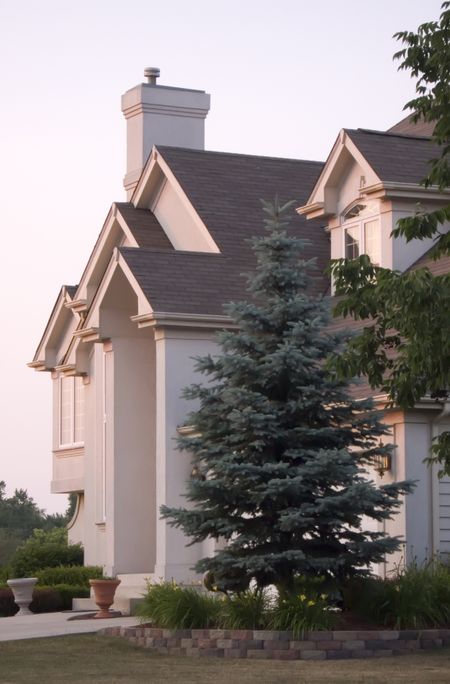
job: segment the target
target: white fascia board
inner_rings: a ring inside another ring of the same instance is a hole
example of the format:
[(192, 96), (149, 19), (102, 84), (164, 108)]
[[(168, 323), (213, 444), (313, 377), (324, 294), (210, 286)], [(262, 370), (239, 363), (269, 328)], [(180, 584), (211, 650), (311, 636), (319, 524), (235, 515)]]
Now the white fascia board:
[(133, 316), (131, 320), (137, 323), (139, 328), (149, 327), (160, 328), (201, 328), (209, 330), (228, 329), (238, 329), (238, 325), (232, 321), (231, 317), (225, 316), (202, 314), (193, 314), (170, 312), (153, 312), (148, 314)]
[(131, 244), (128, 246), (135, 247), (139, 247), (139, 245), (134, 237), (121, 213), (120, 212), (120, 208), (114, 204), (113, 206), (115, 210), (115, 216), (125, 236)]
[(93, 276), (101, 261), (100, 271), (104, 271), (114, 247), (118, 246), (125, 235), (132, 243), (136, 244), (134, 239), (120, 213), (119, 209), (114, 202), (109, 211), (104, 224), (83, 273), (74, 299), (79, 300), (86, 300), (88, 308), (94, 296), (89, 290), (89, 286), (94, 285), (95, 292), (99, 283), (93, 283)]
[(309, 197), (305, 205), (301, 206), (296, 211), (300, 214), (308, 214), (310, 210), (317, 212), (319, 209), (324, 207), (324, 187), (329, 178), (337, 160), (342, 151), (344, 142), (344, 131), (342, 128), (331, 150), (323, 168)]
[(56, 351), (57, 345), (56, 340), (63, 330), (69, 317), (74, 317), (74, 324), (76, 324), (76, 314), (66, 307), (66, 304), (71, 301), (66, 288), (63, 286), (60, 291), (58, 297), (32, 361), (28, 366), (37, 370), (52, 370), (54, 363), (48, 363), (51, 352)]
[(82, 339), (86, 342), (87, 333), (86, 329), (80, 324), (76, 330), (72, 334), (72, 338), (68, 346), (67, 352), (61, 361), (61, 365), (55, 368), (60, 374), (65, 375), (87, 376), (88, 372), (88, 358), (86, 355), (86, 348), (80, 345)]
[(339, 134), (336, 140), (320, 175), (306, 204), (298, 208), (297, 211), (300, 215), (306, 215), (306, 218), (315, 218), (321, 216), (327, 216), (332, 215), (336, 212), (334, 207), (327, 206), (326, 197), (326, 188), (345, 150), (347, 151), (361, 168), (366, 176), (370, 178), (372, 183), (382, 182), (381, 181), (365, 158), (350, 138), (343, 128)]
[(116, 248), (116, 253), (115, 257), (118, 264), (126, 277), (137, 297), (138, 303), (138, 316), (144, 316), (153, 313), (153, 310), (151, 304), (144, 293), (122, 254)]
[(135, 208), (149, 208), (156, 190), (155, 185), (159, 187), (161, 171), (158, 161), (159, 154), (155, 146), (153, 146), (151, 153), (142, 172), (138, 183), (130, 200)]
[(159, 165), (168, 181), (176, 192), (186, 211), (195, 224), (205, 240), (208, 246), (208, 251), (212, 253), (220, 253), (220, 250), (208, 230), (206, 226), (201, 219), (191, 202), (186, 195), (180, 184), (163, 157), (159, 154), (158, 159)]
[(199, 231), (208, 246), (208, 252), (215, 253), (220, 253), (220, 250), (189, 199), (186, 195), (180, 184), (162, 155), (158, 150), (157, 147), (153, 147), (152, 152), (142, 174), (140, 181), (131, 200), (133, 204), (136, 208), (144, 208), (153, 210), (161, 190), (164, 180), (172, 187), (186, 212)]
[(101, 340), (101, 331), (99, 327), (99, 309), (112, 279), (117, 268), (120, 268), (123, 272), (135, 293), (138, 300), (138, 315), (146, 315), (152, 312), (150, 304), (141, 289), (133, 274), (127, 265), (125, 260), (116, 246), (93, 300), (89, 311), (84, 322), (83, 327), (75, 332), (74, 336), (83, 340), (90, 341), (95, 331)]
[(439, 202), (448, 203), (450, 196), (450, 192), (441, 191), (437, 186), (432, 186), (425, 188), (423, 185), (415, 183), (405, 183), (388, 181), (380, 182), (364, 187), (362, 195), (374, 198), (382, 197), (385, 198), (401, 198), (412, 199), (416, 201)]

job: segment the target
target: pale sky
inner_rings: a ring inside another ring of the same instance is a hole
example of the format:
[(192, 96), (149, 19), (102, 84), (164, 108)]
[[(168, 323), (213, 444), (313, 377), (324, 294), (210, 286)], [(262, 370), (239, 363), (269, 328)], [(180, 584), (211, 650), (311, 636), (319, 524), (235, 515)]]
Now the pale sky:
[(398, 73), (391, 56), (400, 47), (391, 37), (396, 30), (415, 30), (420, 23), (438, 18), (441, 0), (378, 0), (372, 4), (353, 0), (190, 0), (0, 0), (0, 81), (2, 102), (0, 109), (0, 176), (3, 255), (0, 273), (1, 308), (3, 312), (0, 357), (3, 363), (3, 390), (0, 394), (1, 437), (0, 478), (6, 480), (8, 493), (24, 487), (48, 513), (66, 509), (66, 495), (51, 495), (51, 383), (48, 375), (28, 369), (61, 285), (77, 283), (112, 202), (126, 199), (121, 180), (125, 172), (125, 124), (120, 109), (120, 95), (143, 80), (143, 70), (147, 65), (161, 68), (160, 84), (207, 90), (213, 99), (206, 125), (206, 149), (319, 160), (325, 159), (341, 127), (386, 129), (405, 116), (401, 108), (414, 94), (414, 83), (406, 73)]

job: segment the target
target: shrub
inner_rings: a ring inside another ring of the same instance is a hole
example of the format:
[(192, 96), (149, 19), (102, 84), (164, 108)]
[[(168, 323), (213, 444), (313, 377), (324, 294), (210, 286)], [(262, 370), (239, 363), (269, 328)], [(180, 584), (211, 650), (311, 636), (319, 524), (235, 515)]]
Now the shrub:
[(23, 577), (32, 576), (42, 569), (49, 567), (54, 567), (64, 565), (83, 565), (83, 550), (80, 544), (73, 545), (69, 545), (67, 541), (67, 531), (61, 528), (56, 528), (49, 531), (39, 530), (34, 530), (33, 536), (24, 542), (16, 551), (11, 561), (11, 574), (15, 577)]
[(38, 585), (54, 586), (63, 584), (72, 586), (89, 588), (89, 579), (100, 579), (104, 576), (101, 566), (59, 566), (57, 567), (51, 567), (40, 570), (36, 573), (38, 580)]
[(204, 628), (215, 626), (218, 622), (220, 603), (216, 596), (210, 596), (195, 589), (180, 586), (173, 582), (164, 582), (157, 584), (148, 584), (147, 592), (142, 603), (138, 609), (138, 614), (143, 621), (149, 619), (157, 626), (170, 629), (181, 629)]
[(335, 616), (330, 610), (327, 594), (314, 594), (312, 593), (308, 595), (304, 594), (280, 595), (268, 621), (268, 625), (271, 629), (292, 631), (295, 638), (303, 638), (306, 632), (311, 631), (326, 630), (331, 628), (335, 620)]
[(0, 617), (9, 617), (14, 615), (19, 609), (17, 605), (15, 604), (12, 591), (9, 587), (0, 587)]
[(33, 590), (33, 599), (30, 605), (30, 610), (34, 613), (58, 612), (64, 609), (62, 597), (55, 587), (40, 587)]
[[(35, 613), (56, 612), (64, 610), (70, 610), (72, 606), (72, 598), (89, 598), (90, 590), (83, 586), (78, 586), (61, 584), (50, 587), (36, 587), (33, 591), (33, 599), (30, 605), (30, 610)], [(0, 587), (0, 617), (7, 617), (15, 615), (19, 609), (15, 603), (13, 593), (10, 587)]]
[(4, 566), (0, 566), (0, 585), (5, 584), (7, 580), (8, 579), (9, 579), (11, 575), (11, 571), (9, 566), (5, 565)]
[(440, 626), (448, 623), (450, 619), (450, 569), (438, 560), (435, 559), (419, 567), (415, 562), (407, 566), (399, 566), (392, 578), (384, 579), (371, 578), (351, 583), (344, 595), (345, 607), (377, 623), (400, 629), (417, 629)]
[(253, 590), (249, 590), (230, 596), (224, 596), (220, 604), (220, 611), (219, 622), (220, 626), (226, 629), (262, 629), (266, 626), (270, 607), (270, 602), (268, 594), (266, 590)]
[(382, 620), (380, 611), (380, 607), (385, 601), (386, 593), (384, 584), (387, 581), (380, 578), (371, 577), (369, 578), (354, 578), (349, 581), (343, 589), (343, 611), (350, 611), (358, 616), (376, 624), (381, 624)]
[[(72, 599), (77, 598), (89, 598), (90, 594), (90, 588), (83, 586), (77, 586), (74, 584), (56, 584), (51, 588), (59, 594), (61, 601), (61, 606), (60, 610), (72, 610)], [(40, 587), (36, 588), (39, 592)]]

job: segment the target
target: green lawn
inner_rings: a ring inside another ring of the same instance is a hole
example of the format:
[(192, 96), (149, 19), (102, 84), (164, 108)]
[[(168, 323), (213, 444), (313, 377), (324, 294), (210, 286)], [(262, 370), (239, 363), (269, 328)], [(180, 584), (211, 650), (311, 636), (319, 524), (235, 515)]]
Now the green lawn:
[(392, 658), (344, 661), (304, 662), (229, 660), (205, 658), (184, 658), (153, 655), (147, 650), (130, 645), (122, 639), (89, 635), (72, 636), (7, 642), (0, 642), (0, 683), (20, 683), (47, 684), (88, 682), (94, 684), (101, 682), (112, 684), (119, 682), (128, 684), (148, 682), (155, 684), (213, 684), (268, 683), (272, 684), (333, 683), (375, 682), (380, 684), (400, 682), (404, 683), (425, 682), (429, 684), (449, 683), (450, 679), (450, 649), (439, 650)]

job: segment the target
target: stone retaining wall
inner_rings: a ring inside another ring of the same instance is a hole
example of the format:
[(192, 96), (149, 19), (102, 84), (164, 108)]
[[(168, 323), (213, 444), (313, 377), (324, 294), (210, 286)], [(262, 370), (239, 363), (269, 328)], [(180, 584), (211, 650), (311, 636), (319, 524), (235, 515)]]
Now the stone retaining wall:
[(139, 627), (111, 627), (100, 630), (103, 634), (123, 637), (132, 643), (155, 651), (161, 654), (234, 658), (296, 660), (314, 660), (382, 657), (409, 653), (417, 650), (445, 646), (450, 646), (450, 629), (421, 630), (327, 631), (310, 632), (304, 640), (294, 640), (291, 632), (259, 630), (229, 630), (215, 629), (169, 630), (137, 626)]

